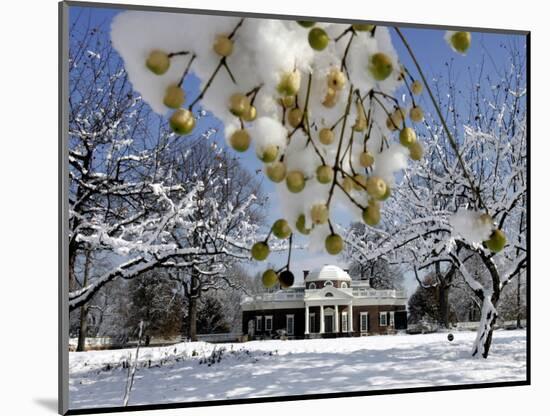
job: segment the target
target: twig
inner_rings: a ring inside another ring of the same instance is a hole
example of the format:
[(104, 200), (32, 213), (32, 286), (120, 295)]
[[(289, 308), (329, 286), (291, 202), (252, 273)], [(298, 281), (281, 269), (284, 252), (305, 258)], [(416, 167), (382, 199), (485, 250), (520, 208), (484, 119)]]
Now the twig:
[(144, 322), (141, 319), (139, 326), (138, 344), (137, 344), (135, 360), (130, 373), (129, 374), (129, 378), (127, 381), (126, 390), (123, 403), (124, 407), (128, 406), (130, 395), (131, 390), (133, 386), (134, 378), (136, 370), (138, 363), (138, 359), (139, 351), (141, 344), (143, 332), (143, 326)]
[(329, 192), (329, 196), (327, 202), (327, 206), (329, 206), (333, 195), (335, 186), (336, 186), (337, 178), (336, 172), (338, 167), (340, 154), (344, 135), (348, 116), (349, 114), (353, 93), (353, 85), (350, 85), (349, 93), (344, 116), (343, 123), (341, 130), (334, 166), (334, 170), (335, 172), (332, 184)]
[(450, 131), (432, 92), (430, 87), (412, 49), (404, 36), (398, 27), (394, 27), (394, 29), (400, 38), (406, 48), (414, 63), (423, 81), (427, 91), (433, 104), (455, 154), (463, 171), (464, 176), (469, 183), (479, 204), (479, 206), (483, 208), (488, 212), (488, 208), (483, 201), (478, 187), (476, 187), (467, 170), (465, 163), (459, 150), (458, 145)]
[(178, 85), (180, 88), (183, 84), (184, 80), (188, 73), (192, 64), (196, 57), (196, 54), (193, 54), (189, 61), (179, 82)]

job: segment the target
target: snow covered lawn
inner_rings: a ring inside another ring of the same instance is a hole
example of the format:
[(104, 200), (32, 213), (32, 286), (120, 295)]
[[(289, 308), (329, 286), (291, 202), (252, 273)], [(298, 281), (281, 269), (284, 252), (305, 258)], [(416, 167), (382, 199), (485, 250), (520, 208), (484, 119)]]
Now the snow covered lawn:
[[(469, 354), (476, 332), (455, 332), (454, 342), (448, 342), (446, 333), (418, 335), (377, 336), (354, 338), (284, 341), (257, 341), (235, 344), (182, 343), (169, 347), (142, 348), (129, 405), (243, 398), (266, 396), (281, 396), (317, 393), (360, 391), (399, 388), (526, 380), (526, 335), (524, 330), (495, 331), (493, 345), (489, 359), (472, 359)], [(84, 408), (122, 405), (127, 372), (121, 365), (135, 350), (123, 350), (70, 353), (70, 408)], [(214, 350), (225, 349), (221, 360), (210, 365), (202, 363)]]

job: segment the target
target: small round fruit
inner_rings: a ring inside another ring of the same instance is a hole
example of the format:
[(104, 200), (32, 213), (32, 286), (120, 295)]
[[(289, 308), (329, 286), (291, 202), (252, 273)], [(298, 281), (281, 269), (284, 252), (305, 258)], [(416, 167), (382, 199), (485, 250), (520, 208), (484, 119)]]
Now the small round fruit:
[(386, 191), (379, 199), (379, 201), (386, 201), (391, 195), (391, 189), (389, 185), (386, 185)]
[(450, 37), (450, 42), (453, 48), (456, 51), (460, 53), (465, 54), (469, 48), (471, 44), (471, 36), (470, 32), (456, 32)]
[(353, 126), (352, 127), (354, 131), (359, 132), (364, 132), (367, 127), (367, 122), (366, 118), (365, 118), (361, 116), (357, 117)]
[(397, 128), (401, 128), (405, 119), (405, 110), (402, 108), (398, 108), (394, 110), (390, 116), (389, 121), (390, 119), (389, 123), (394, 127), (397, 126)]
[(352, 26), (355, 31), (363, 32), (367, 31), (371, 31), (374, 29), (375, 25), (369, 24), (353, 24)]
[(286, 174), (286, 167), (284, 163), (279, 161), (272, 163), (266, 167), (266, 173), (269, 179), (274, 182), (278, 183), (282, 182), (285, 178)]
[(311, 21), (297, 21), (297, 23), (301, 26), (305, 28), (309, 28), (313, 27), (316, 23), (317, 22)]
[(330, 234), (325, 240), (325, 247), (327, 252), (332, 255), (336, 255), (338, 254), (343, 250), (344, 244), (343, 240), (341, 236), (337, 234)]
[(277, 283), (278, 279), (278, 277), (276, 273), (273, 269), (267, 269), (262, 275), (262, 280), (263, 286), (267, 288), (271, 288)]
[(416, 142), (416, 135), (415, 131), (411, 128), (409, 127), (405, 127), (405, 128), (401, 130), (399, 137), (401, 145), (406, 146), (404, 147), (409, 147), (414, 143)]
[(269, 246), (264, 242), (258, 242), (253, 245), (253, 246), (251, 250), (251, 254), (253, 259), (260, 261), (261, 261), (265, 260), (268, 256), (270, 252)]
[(258, 154), (258, 156), (262, 162), (266, 163), (270, 163), (275, 161), (277, 159), (278, 153), (278, 147), (275, 145), (268, 145), (263, 149), (261, 153)]
[(229, 109), (232, 114), (238, 117), (242, 116), (248, 111), (250, 106), (250, 102), (247, 96), (239, 93), (236, 93), (230, 96), (229, 103)]
[(308, 35), (308, 40), (309, 44), (313, 49), (317, 51), (321, 51), (325, 49), (328, 45), (330, 39), (327, 34), (323, 29), (317, 27), (313, 27), (310, 31)]
[(146, 60), (146, 65), (148, 69), (152, 72), (157, 75), (162, 75), (167, 72), (170, 66), (170, 59), (168, 55), (164, 51), (158, 50), (151, 51)]
[(230, 143), (233, 149), (239, 152), (245, 152), (249, 148), (251, 140), (250, 136), (247, 131), (243, 129), (239, 129), (232, 134), (230, 138)]
[(393, 65), (390, 56), (380, 52), (373, 55), (370, 60), (369, 70), (373, 78), (378, 81), (382, 81), (388, 78), (391, 74), (393, 69)]
[(289, 237), (292, 232), (292, 231), (288, 223), (285, 219), (280, 219), (276, 221), (275, 222), (272, 227), (272, 231), (275, 236), (280, 239), (285, 239)]
[(281, 288), (285, 289), (290, 287), (293, 285), (294, 281), (294, 277), (293, 273), (288, 270), (285, 270), (278, 275), (279, 285), (280, 283)]
[(338, 69), (332, 69), (328, 75), (327, 80), (327, 82), (328, 86), (338, 91), (342, 90), (345, 86), (347, 81), (346, 77), (344, 73)]
[(388, 117), (386, 120), (386, 126), (388, 129), (388, 130), (392, 131), (392, 132), (397, 130), (398, 128), (394, 122), (392, 121), (391, 117)]
[(422, 108), (418, 106), (415, 106), (410, 109), (409, 115), (410, 119), (414, 122), (421, 122), (424, 120), (424, 116)]
[(333, 131), (329, 128), (324, 128), (320, 130), (319, 135), (319, 139), (321, 143), (325, 145), (329, 145), (333, 143), (334, 141), (334, 135)]
[(295, 70), (290, 72), (284, 73), (281, 78), (277, 87), (277, 91), (282, 95), (287, 97), (290, 96), (295, 96), (299, 91), (301, 80), (301, 74), (299, 70)]
[(367, 127), (368, 123), (367, 118), (367, 116), (363, 107), (362, 103), (358, 100), (356, 103), (357, 114), (356, 118), (355, 123), (353, 126), (354, 131), (360, 132), (364, 131)]
[(288, 121), (290, 125), (294, 128), (296, 128), (301, 125), (303, 117), (303, 112), (302, 110), (298, 108), (293, 108), (288, 114)]
[(369, 203), (369, 204), (364, 210), (362, 214), (363, 221), (368, 225), (373, 226), (377, 225), (380, 221), (381, 216), (380, 213), (380, 208), (378, 204), (373, 204)]
[(368, 178), (366, 186), (367, 192), (370, 196), (376, 199), (383, 197), (386, 192), (387, 186), (385, 182), (382, 178), (376, 176), (372, 176)]
[(192, 112), (186, 109), (177, 109), (172, 115), (169, 120), (170, 126), (175, 133), (181, 135), (185, 135), (191, 133), (195, 126), (195, 120), (194, 116)]
[(311, 229), (306, 228), (305, 224), (306, 222), (305, 216), (304, 214), (300, 214), (296, 222), (296, 229), (302, 234), (306, 235), (310, 234), (311, 230)]
[(244, 113), (241, 117), (243, 121), (250, 122), (255, 120), (257, 116), (257, 111), (255, 107), (251, 105), (250, 105), (248, 109)]
[(183, 90), (177, 85), (173, 84), (168, 86), (165, 92), (163, 101), (164, 105), (170, 108), (175, 109), (179, 108), (184, 103), (185, 99), (185, 95)]
[(507, 241), (505, 233), (502, 230), (498, 229), (493, 232), (488, 240), (484, 241), (485, 246), (490, 250), (495, 253), (496, 253), (502, 250), (506, 244)]
[(327, 222), (329, 217), (329, 212), (328, 208), (326, 204), (316, 204), (312, 206), (311, 211), (311, 217), (313, 224), (320, 225), (318, 224), (323, 224)]
[(350, 193), (354, 188), (354, 182), (352, 178), (348, 176), (346, 176), (343, 180), (341, 186), (342, 184), (342, 187), (346, 193)]
[(411, 90), (414, 95), (419, 95), (422, 93), (423, 89), (423, 85), (420, 81), (416, 80), (411, 84)]
[(486, 225), (490, 225), (493, 223), (493, 219), (491, 215), (486, 213), (484, 213), (479, 216), (479, 221), (482, 226)]
[(373, 165), (374, 161), (374, 157), (369, 151), (365, 151), (360, 154), (359, 158), (359, 162), (362, 167), (367, 168), (371, 167)]
[(325, 184), (332, 182), (333, 178), (333, 170), (331, 166), (324, 165), (317, 167), (316, 173), (317, 179), (320, 183)]
[(219, 55), (223, 57), (227, 57), (232, 54), (234, 45), (232, 40), (225, 35), (217, 35), (213, 45), (213, 50)]
[(331, 108), (335, 106), (337, 102), (338, 98), (338, 96), (337, 91), (333, 88), (329, 87), (325, 96), (322, 102), (323, 107)]
[(368, 182), (367, 177), (363, 175), (359, 174), (358, 174), (353, 177), (353, 188), (356, 190), (365, 190), (366, 187)]
[(286, 182), (288, 190), (293, 193), (299, 193), (304, 189), (305, 185), (305, 181), (304, 174), (300, 171), (290, 171), (286, 177)]
[(281, 104), (286, 108), (291, 108), (295, 106), (296, 98), (295, 96), (285, 96), (281, 98)]
[(412, 144), (409, 148), (410, 158), (413, 160), (418, 161), (422, 159), (424, 152), (423, 148), (420, 142), (418, 140)]

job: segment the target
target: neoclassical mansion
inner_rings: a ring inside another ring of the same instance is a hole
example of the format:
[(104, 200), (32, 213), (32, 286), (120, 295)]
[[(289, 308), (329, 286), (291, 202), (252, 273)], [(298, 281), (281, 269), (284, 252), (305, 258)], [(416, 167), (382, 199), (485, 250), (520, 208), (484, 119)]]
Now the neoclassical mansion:
[(244, 334), (248, 334), (250, 338), (269, 338), (283, 332), (290, 338), (306, 338), (352, 336), (392, 333), (400, 329), (406, 329), (407, 323), (406, 307), (407, 299), (404, 291), (394, 290), (378, 290), (371, 288), (368, 279), (352, 279), (347, 271), (333, 265), (327, 265), (315, 271), (304, 271), (304, 281), (302, 285), (298, 284), (289, 289), (273, 291), (250, 297), (245, 297), (242, 302), (243, 318), (242, 322)]

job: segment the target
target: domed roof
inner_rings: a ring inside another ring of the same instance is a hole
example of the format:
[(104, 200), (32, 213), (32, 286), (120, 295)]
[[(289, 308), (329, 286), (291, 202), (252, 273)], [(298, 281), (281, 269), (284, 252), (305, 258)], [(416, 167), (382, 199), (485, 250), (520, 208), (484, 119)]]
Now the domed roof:
[(337, 281), (351, 281), (351, 278), (348, 273), (339, 267), (334, 265), (326, 265), (319, 269), (316, 269), (307, 274), (305, 278), (305, 282), (318, 281), (324, 281), (328, 280)]

